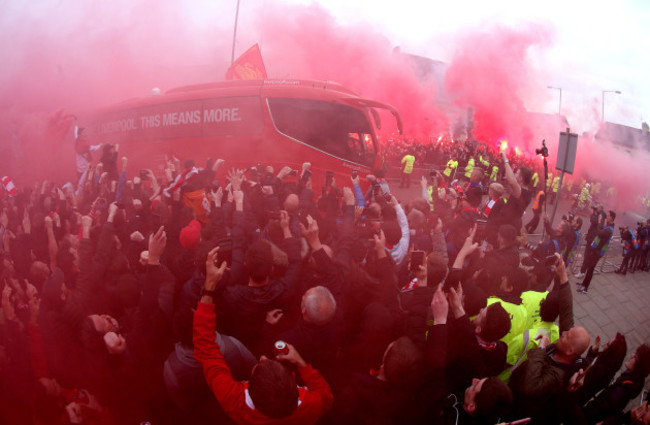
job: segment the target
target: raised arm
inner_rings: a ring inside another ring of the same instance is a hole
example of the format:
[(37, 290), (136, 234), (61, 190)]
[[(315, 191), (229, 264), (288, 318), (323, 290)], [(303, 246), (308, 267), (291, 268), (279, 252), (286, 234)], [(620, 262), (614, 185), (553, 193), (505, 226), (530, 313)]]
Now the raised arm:
[(67, 298), (64, 311), (68, 319), (77, 324), (86, 315), (92, 313), (100, 299), (100, 293), (99, 288), (106, 269), (110, 261), (110, 251), (113, 241), (113, 220), (118, 208), (113, 202), (109, 208), (109, 221), (104, 224), (95, 253), (91, 253), (90, 230), (93, 218), (86, 216), (82, 217), (82, 238), (79, 251), (79, 272), (76, 287)]
[(513, 171), (506, 156), (505, 152), (501, 153), (504, 164), (505, 179), (510, 189), (510, 192), (513, 197), (518, 199), (521, 194), (521, 188), (517, 181)]
[(121, 170), (119, 174), (117, 183), (116, 188), (115, 201), (119, 204), (123, 203), (123, 200), (126, 187), (126, 173), (127, 169), (128, 161), (127, 157), (122, 157), (122, 164)]
[(397, 201), (396, 197), (392, 195), (390, 204), (395, 208), (398, 222), (402, 235), (397, 245), (392, 249), (391, 254), (393, 259), (398, 266), (403, 262), (408, 252), (410, 240), (410, 232), (408, 222), (408, 220), (404, 211)]
[(290, 294), (294, 294), (296, 290), (301, 268), (300, 247), (300, 239), (293, 236), (289, 228), (290, 222), (289, 214), (285, 211), (281, 209), (280, 226), (283, 233), (284, 239), (282, 247), (287, 254), (289, 263), (283, 279), (282, 279), (286, 285)]
[(568, 274), (566, 270), (566, 266), (560, 254), (556, 253), (555, 255), (558, 259), (555, 266), (556, 276), (556, 283), (559, 284), (559, 323), (560, 333), (569, 330), (574, 327), (573, 306), (573, 295), (569, 283)]
[(236, 284), (244, 280), (244, 262), (246, 246), (244, 226), (245, 226), (244, 219), (244, 193), (240, 190), (233, 190), (233, 198), (235, 206), (235, 210), (233, 214), (232, 243), (232, 258), (230, 279), (227, 284), (231, 285)]
[(218, 252), (218, 247), (209, 252), (206, 262), (206, 279), (204, 285), (204, 291), (194, 315), (193, 332), (194, 354), (195, 359), (201, 364), (206, 381), (221, 405), (226, 409), (226, 413), (230, 413), (228, 409), (243, 404), (244, 388), (243, 384), (234, 380), (215, 339), (216, 327), (216, 318), (213, 297), (209, 294), (215, 290), (226, 269), (225, 261), (218, 267), (216, 263)]
[(360, 178), (358, 175), (354, 177), (351, 177), (351, 180), (353, 187), (354, 196), (356, 201), (356, 205), (363, 207), (366, 207), (366, 201), (362, 190), (360, 186)]
[(432, 252), (439, 254), (444, 258), (445, 262), (448, 262), (448, 252), (447, 248), (446, 241), (443, 231), (443, 225), (442, 221), (439, 217), (438, 220), (431, 234), (432, 246)]
[(50, 270), (54, 270), (56, 266), (56, 258), (58, 250), (58, 245), (54, 234), (53, 223), (53, 219), (49, 216), (45, 216), (45, 226), (47, 234), (48, 244), (48, 249), (50, 261)]

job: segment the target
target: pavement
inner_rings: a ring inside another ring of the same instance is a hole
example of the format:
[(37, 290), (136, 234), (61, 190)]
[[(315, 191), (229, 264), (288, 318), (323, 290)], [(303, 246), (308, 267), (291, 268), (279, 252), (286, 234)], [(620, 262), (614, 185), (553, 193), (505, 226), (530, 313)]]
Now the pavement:
[[(573, 290), (573, 305), (575, 325), (583, 326), (590, 334), (593, 340), (597, 335), (601, 336), (601, 348), (619, 332), (625, 336), (627, 347), (626, 360), (632, 356), (640, 344), (650, 344), (650, 272), (636, 272), (632, 274), (628, 273), (624, 276), (610, 272), (595, 274), (586, 295), (575, 291), (576, 287), (582, 280), (571, 275), (569, 279)], [(640, 395), (628, 403), (628, 409), (639, 405)], [(645, 388), (649, 387), (649, 382), (647, 378)], [(615, 258), (611, 259), (616, 262)]]
[[(593, 337), (600, 335), (602, 340), (606, 341), (612, 338), (619, 332), (625, 335), (628, 347), (628, 353), (633, 352), (641, 343), (650, 343), (650, 272), (637, 272), (633, 274), (628, 273), (624, 276), (613, 273), (602, 273), (595, 275), (590, 286), (587, 294), (574, 293), (574, 317), (576, 324), (585, 327)], [(572, 276), (570, 280), (574, 289), (582, 280)]]

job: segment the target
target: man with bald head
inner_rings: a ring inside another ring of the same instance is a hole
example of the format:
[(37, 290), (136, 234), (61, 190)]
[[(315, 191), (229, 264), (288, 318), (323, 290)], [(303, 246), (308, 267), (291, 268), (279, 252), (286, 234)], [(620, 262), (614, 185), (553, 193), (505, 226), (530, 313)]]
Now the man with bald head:
[(531, 417), (543, 423), (552, 415), (562, 414), (562, 399), (565, 398), (569, 381), (575, 372), (580, 369), (579, 359), (590, 345), (590, 334), (582, 327), (577, 326), (567, 330), (563, 331), (559, 340), (555, 344), (549, 345), (548, 337), (544, 336), (540, 339), (538, 348), (533, 349), (528, 352), (528, 360), (518, 369), (514, 372), (510, 381), (510, 385), (515, 397), (513, 418)]
[(283, 204), (283, 208), (289, 213), (291, 214), (296, 211), (298, 210), (299, 204), (299, 199), (298, 195), (292, 193), (288, 195), (285, 199)]
[(303, 319), (308, 323), (318, 326), (326, 325), (333, 319), (336, 312), (336, 302), (330, 291), (325, 286), (316, 286), (306, 291), (302, 298), (301, 305), (301, 311)]
[(338, 314), (337, 302), (329, 289), (323, 286), (316, 286), (307, 290), (304, 294), (301, 301), (301, 316), (297, 323), (290, 329), (280, 334), (278, 338), (295, 346), (297, 350), (302, 350), (301, 355), (311, 364), (326, 376), (331, 372), (342, 330), (341, 318)]

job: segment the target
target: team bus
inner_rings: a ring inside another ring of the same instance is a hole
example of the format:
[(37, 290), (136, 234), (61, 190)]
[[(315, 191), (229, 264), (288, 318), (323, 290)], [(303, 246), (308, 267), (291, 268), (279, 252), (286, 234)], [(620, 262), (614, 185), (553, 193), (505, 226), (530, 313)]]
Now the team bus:
[(191, 157), (200, 165), (208, 157), (225, 159), (227, 167), (247, 168), (258, 163), (278, 167), (287, 165), (299, 170), (303, 161), (311, 162), (314, 179), (324, 177), (327, 170), (333, 171), (336, 177), (349, 177), (352, 169), (363, 175), (382, 165), (376, 130), (381, 128), (381, 117), (377, 109), (389, 111), (394, 117), (398, 131), (402, 133), (402, 123), (398, 111), (390, 105), (362, 98), (354, 92), (336, 83), (324, 81), (266, 79), (262, 80), (238, 80), (192, 85), (172, 89), (162, 94), (153, 93), (150, 97), (128, 100), (97, 111), (81, 124), (91, 142), (119, 144), (120, 155), (129, 156), (129, 164), (150, 168), (155, 160), (161, 165), (165, 156), (175, 156), (182, 161)]

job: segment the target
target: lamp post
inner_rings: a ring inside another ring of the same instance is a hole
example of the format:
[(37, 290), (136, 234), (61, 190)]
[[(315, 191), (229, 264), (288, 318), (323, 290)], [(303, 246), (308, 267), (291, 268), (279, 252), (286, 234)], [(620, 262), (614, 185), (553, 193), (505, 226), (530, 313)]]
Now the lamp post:
[(232, 47), (231, 62), (231, 66), (234, 62), (235, 48), (235, 44), (237, 29), (238, 17), (240, 2), (240, 0), (237, 0), (236, 10), (234, 26), (233, 38)]
[(603, 90), (602, 93), (602, 110), (601, 121), (605, 122), (604, 121), (604, 117), (605, 103), (605, 93), (612, 93), (621, 94), (621, 91), (617, 90)]
[(559, 87), (547, 86), (548, 89), (552, 89), (560, 91), (559, 92), (559, 104), (558, 115), (561, 115), (562, 94), (562, 88)]

